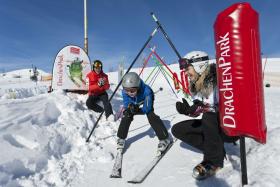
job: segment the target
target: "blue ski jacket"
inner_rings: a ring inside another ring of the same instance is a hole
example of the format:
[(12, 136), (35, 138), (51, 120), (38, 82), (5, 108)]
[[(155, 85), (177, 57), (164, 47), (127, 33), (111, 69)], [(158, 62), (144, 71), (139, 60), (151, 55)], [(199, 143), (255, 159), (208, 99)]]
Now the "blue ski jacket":
[(130, 97), (124, 90), (122, 91), (123, 101), (124, 108), (127, 109), (127, 108), (130, 103), (134, 104), (138, 104), (139, 105), (142, 101), (143, 102), (143, 106), (141, 109), (144, 114), (148, 114), (149, 112), (153, 111), (153, 106), (154, 94), (152, 89), (141, 80), (140, 86), (138, 91), (136, 97)]

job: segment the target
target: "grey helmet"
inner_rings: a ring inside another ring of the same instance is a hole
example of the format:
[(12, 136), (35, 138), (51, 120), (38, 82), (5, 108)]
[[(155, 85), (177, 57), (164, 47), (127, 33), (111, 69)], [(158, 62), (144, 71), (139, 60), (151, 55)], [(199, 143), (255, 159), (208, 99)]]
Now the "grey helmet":
[(137, 73), (133, 72), (130, 72), (126, 74), (123, 78), (122, 82), (122, 86), (125, 88), (131, 88), (136, 87), (137, 89), (140, 85), (140, 81), (141, 82), (140, 78)]

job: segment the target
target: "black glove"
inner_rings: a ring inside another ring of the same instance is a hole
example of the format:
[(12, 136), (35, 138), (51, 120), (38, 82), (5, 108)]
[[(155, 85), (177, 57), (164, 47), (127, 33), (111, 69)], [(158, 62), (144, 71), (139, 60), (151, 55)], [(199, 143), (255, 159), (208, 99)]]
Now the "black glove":
[(204, 104), (203, 102), (197, 99), (196, 99), (194, 100), (193, 101), (193, 105), (187, 109), (187, 113), (186, 111), (187, 115), (188, 115), (192, 117), (196, 117), (200, 115), (201, 112), (202, 114), (205, 105)]
[(177, 111), (181, 114), (187, 115), (192, 117), (196, 117), (203, 111), (204, 103), (201, 101), (197, 99), (193, 101), (193, 105), (191, 107), (188, 103), (183, 97), (182, 100), (184, 102), (176, 102), (176, 107)]
[(178, 113), (187, 115), (187, 111), (190, 107), (190, 106), (187, 101), (183, 98), (182, 99), (183, 102), (176, 102), (176, 108), (178, 112)]
[(200, 106), (205, 106), (204, 102), (200, 100), (196, 99), (194, 100), (193, 101), (193, 105)]
[(130, 103), (127, 108), (128, 109), (125, 109), (123, 113), (125, 115), (123, 116), (130, 117), (131, 117), (140, 111), (139, 105)]

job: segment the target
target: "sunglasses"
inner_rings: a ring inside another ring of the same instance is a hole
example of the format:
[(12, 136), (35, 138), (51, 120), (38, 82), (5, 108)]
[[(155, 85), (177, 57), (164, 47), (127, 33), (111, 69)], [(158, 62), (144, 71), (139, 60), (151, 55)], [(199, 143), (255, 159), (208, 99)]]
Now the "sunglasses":
[(138, 89), (139, 88), (124, 88), (124, 91), (128, 93), (136, 93)]

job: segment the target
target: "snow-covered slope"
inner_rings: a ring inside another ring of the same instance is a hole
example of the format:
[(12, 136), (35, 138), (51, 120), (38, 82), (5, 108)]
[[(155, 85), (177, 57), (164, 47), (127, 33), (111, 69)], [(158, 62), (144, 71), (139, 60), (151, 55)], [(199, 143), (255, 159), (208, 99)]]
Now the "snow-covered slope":
[[(0, 74), (0, 98), (7, 99), (24, 98), (48, 92), (50, 81), (41, 81), (33, 82), (35, 81), (30, 81), (30, 77), (32, 73), (30, 69), (24, 69), (20, 70), (17, 70), (10, 72)], [(51, 75), (41, 70), (38, 70), (38, 78), (40, 81), (42, 76), (48, 76)]]
[[(89, 143), (84, 142), (99, 114), (89, 111), (85, 104), (87, 96), (57, 91), (50, 93), (43, 92), (30, 95), (24, 92), (20, 97), (9, 98), (4, 96), (6, 90), (15, 87), (19, 90), (25, 90), (28, 84), (31, 90), (35, 90), (39, 86), (27, 79), (25, 85), (21, 82), (10, 84), (6, 83), (7, 87), (1, 87), (4, 93), (0, 100), (0, 186), (7, 186), (11, 187), (20, 186), (33, 187), (40, 186), (71, 186), (75, 187), (134, 186), (126, 182), (138, 171), (155, 156), (158, 141), (145, 116), (137, 116), (131, 125), (123, 161), (123, 179), (113, 179), (109, 178), (113, 163), (115, 152), (116, 131), (120, 121), (110, 122), (102, 119), (92, 136)], [(166, 155), (143, 183), (136, 186), (158, 186), (162, 187), (173, 186), (240, 186), (239, 145), (235, 146), (231, 144), (226, 144), (228, 158), (225, 162), (225, 167), (216, 176), (205, 181), (197, 182), (191, 176), (193, 167), (202, 160), (202, 154), (178, 140)], [(280, 128), (278, 123), (280, 119), (280, 109), (279, 100), (280, 88), (276, 87), (265, 88), (266, 121), (268, 128), (268, 139), (266, 145), (261, 145), (250, 139), (246, 139), (249, 186), (277, 186), (280, 182), (279, 168), (277, 163), (280, 158)], [(155, 91), (163, 86), (163, 91), (157, 93), (155, 99), (155, 111), (162, 119), (169, 132), (173, 124), (187, 118), (176, 113), (175, 103), (178, 99), (173, 93), (163, 77), (160, 73), (152, 86)], [(117, 112), (122, 101), (119, 90), (111, 103), (115, 112)], [(111, 94), (117, 83), (117, 73), (110, 73), (109, 77), (112, 84), (109, 94)], [(152, 68), (147, 68), (142, 78), (146, 79)], [(179, 71), (177, 65), (170, 65), (173, 70)], [(134, 69), (138, 73), (140, 69)], [(180, 98), (180, 93), (176, 96)], [(14, 79), (10, 78), (5, 81)]]

